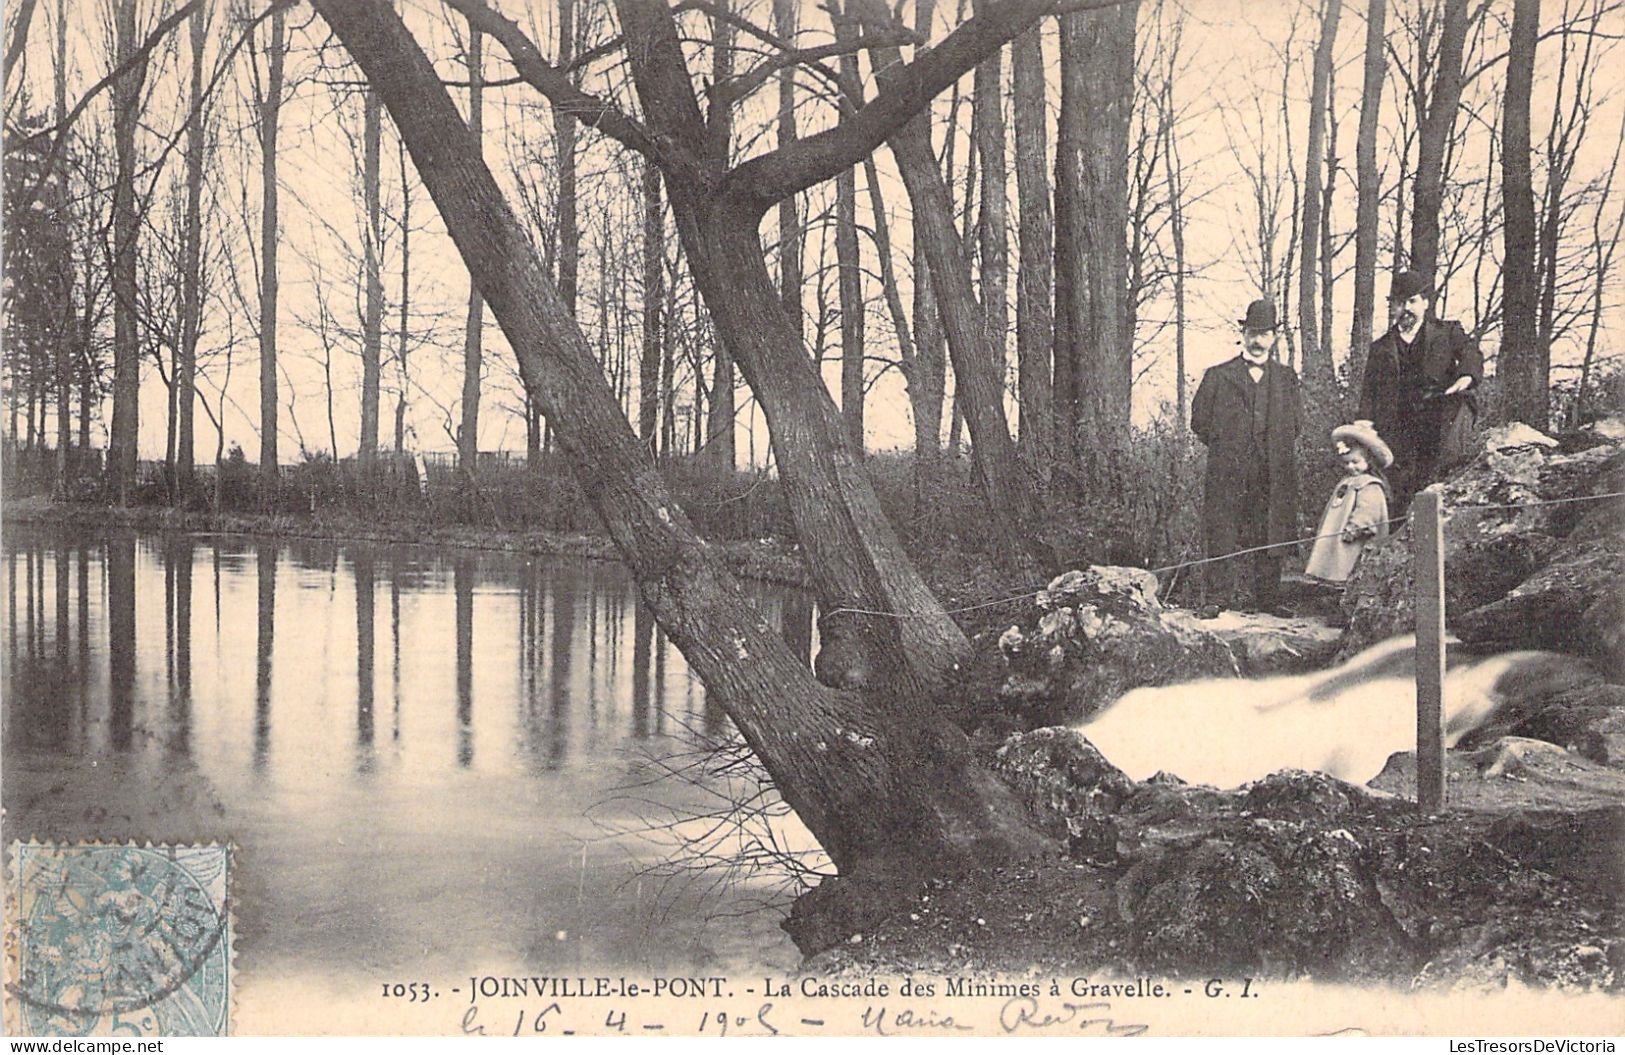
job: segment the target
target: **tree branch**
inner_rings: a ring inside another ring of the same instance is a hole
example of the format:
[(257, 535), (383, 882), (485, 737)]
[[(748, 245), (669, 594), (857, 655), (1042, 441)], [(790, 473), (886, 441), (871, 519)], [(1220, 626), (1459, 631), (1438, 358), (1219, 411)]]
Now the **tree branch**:
[(482, 0), (444, 0), (447, 4), (463, 15), (473, 27), (496, 39), (504, 47), (521, 78), (549, 100), (559, 112), (597, 130), (636, 152), (652, 157), (663, 157), (665, 152), (649, 130), (610, 102), (582, 90), (574, 84), (567, 73), (551, 65), (519, 25), (490, 7)]
[(790, 49), (770, 59), (766, 59), (745, 73), (727, 83), (714, 85), (710, 91), (726, 105), (732, 105), (752, 94), (774, 74), (788, 67), (819, 62), (824, 59), (880, 47), (910, 46), (924, 44), (919, 35), (909, 29), (887, 33), (871, 33), (850, 41), (836, 42), (809, 48)]
[[(937, 45), (923, 51), (893, 74), (894, 82), (838, 126), (745, 161), (728, 173), (723, 188), (753, 199), (761, 209), (823, 181), (852, 166), (885, 142), (893, 131), (924, 109), (931, 100), (974, 66), (1045, 15), (1055, 13), (1062, 0), (1003, 0), (984, 6)], [(1080, 10), (1113, 7), (1123, 0), (1079, 0), (1066, 6)]]

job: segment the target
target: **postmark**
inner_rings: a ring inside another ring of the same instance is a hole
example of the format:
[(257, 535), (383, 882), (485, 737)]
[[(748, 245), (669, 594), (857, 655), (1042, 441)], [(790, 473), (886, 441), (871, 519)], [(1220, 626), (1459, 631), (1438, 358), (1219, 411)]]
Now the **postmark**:
[(222, 845), (174, 846), (29, 843), (12, 844), (6, 952), (7, 1030), (16, 1035), (228, 1035), (233, 980), (230, 847)]

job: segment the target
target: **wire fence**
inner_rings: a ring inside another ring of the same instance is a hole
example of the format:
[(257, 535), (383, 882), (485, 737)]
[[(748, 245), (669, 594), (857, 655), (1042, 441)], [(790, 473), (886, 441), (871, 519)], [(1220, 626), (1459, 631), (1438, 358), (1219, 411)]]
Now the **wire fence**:
[[(1152, 574), (1160, 575), (1237, 558), (1256, 553), (1297, 546), (1341, 535), (1340, 531), (1307, 536), (1286, 541), (1250, 547), (1222, 554), (1149, 569)], [(1504, 511), (1625, 498), (1625, 490), (1595, 495), (1497, 504), (1465, 504), (1447, 508), (1446, 513)], [(945, 609), (945, 613), (951, 615), (968, 613), (1037, 597), (1049, 584), (1043, 583), (1007, 596), (971, 605)], [(897, 618), (924, 618), (926, 613), (903, 613), (850, 607), (832, 609), (827, 615), (850, 614)], [(1385, 526), (1408, 523), (1409, 517), (1390, 517), (1381, 523)]]

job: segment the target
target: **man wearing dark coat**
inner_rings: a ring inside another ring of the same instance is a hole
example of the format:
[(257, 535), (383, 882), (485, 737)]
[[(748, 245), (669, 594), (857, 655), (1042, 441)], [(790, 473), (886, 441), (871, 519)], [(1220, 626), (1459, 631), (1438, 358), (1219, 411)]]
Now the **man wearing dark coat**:
[(1402, 510), (1410, 498), (1467, 455), (1477, 409), (1475, 389), (1481, 383), (1483, 364), (1478, 346), (1459, 323), (1431, 317), (1432, 286), (1425, 276), (1413, 271), (1402, 271), (1393, 276), (1389, 298), (1392, 326), (1371, 348), (1362, 379), (1359, 418), (1368, 419), (1393, 451), (1394, 463), (1388, 475), (1395, 495), (1394, 512)]
[[(1203, 527), (1207, 557), (1294, 540), (1299, 536), (1295, 449), (1301, 414), (1298, 378), (1292, 369), (1274, 360), (1277, 318), (1273, 302), (1259, 299), (1250, 304), (1242, 321), (1242, 354), (1207, 370), (1192, 401), (1191, 429), (1207, 448)], [(1277, 610), (1282, 561), (1287, 549), (1283, 547), (1207, 564), (1207, 606), (1202, 614), (1217, 615), (1216, 605), (1256, 611)], [(1243, 579), (1250, 579), (1250, 598), (1242, 593)]]

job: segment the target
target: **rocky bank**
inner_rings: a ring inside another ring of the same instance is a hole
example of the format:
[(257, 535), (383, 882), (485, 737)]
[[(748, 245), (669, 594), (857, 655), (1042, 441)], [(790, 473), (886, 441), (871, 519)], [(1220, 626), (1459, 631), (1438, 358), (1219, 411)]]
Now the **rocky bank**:
[(1625, 984), (1625, 688), (1625, 501), (1601, 496), (1625, 490), (1625, 422), (1612, 418), (1570, 435), (1549, 438), (1519, 425), (1491, 431), (1478, 458), (1438, 486), (1444, 497), (1448, 626), (1458, 639), (1451, 662), (1522, 648), (1555, 654), (1522, 658), (1495, 686), (1500, 705), (1448, 753), (1447, 810), (1427, 817), (1414, 809), (1414, 759), (1402, 751), (1366, 786), (1290, 769), (1229, 791), (1186, 782), (1176, 773), (1132, 781), (1074, 729), (1133, 687), (1321, 668), (1412, 628), (1409, 530), (1367, 553), (1342, 600), (1347, 626), (1257, 616), (1201, 621), (1158, 601), (1156, 577), (1138, 569), (1094, 568), (1062, 574), (1038, 595), (1030, 615), (985, 641), (967, 678), (961, 722), (978, 733), (992, 768), (1024, 798), (1039, 824), (1068, 845), (1065, 856), (1016, 862), (930, 882), (885, 923), (808, 948), (817, 972), (1091, 970), (1116, 974), (1232, 972), (1433, 987), (1526, 984), (1618, 992)]

